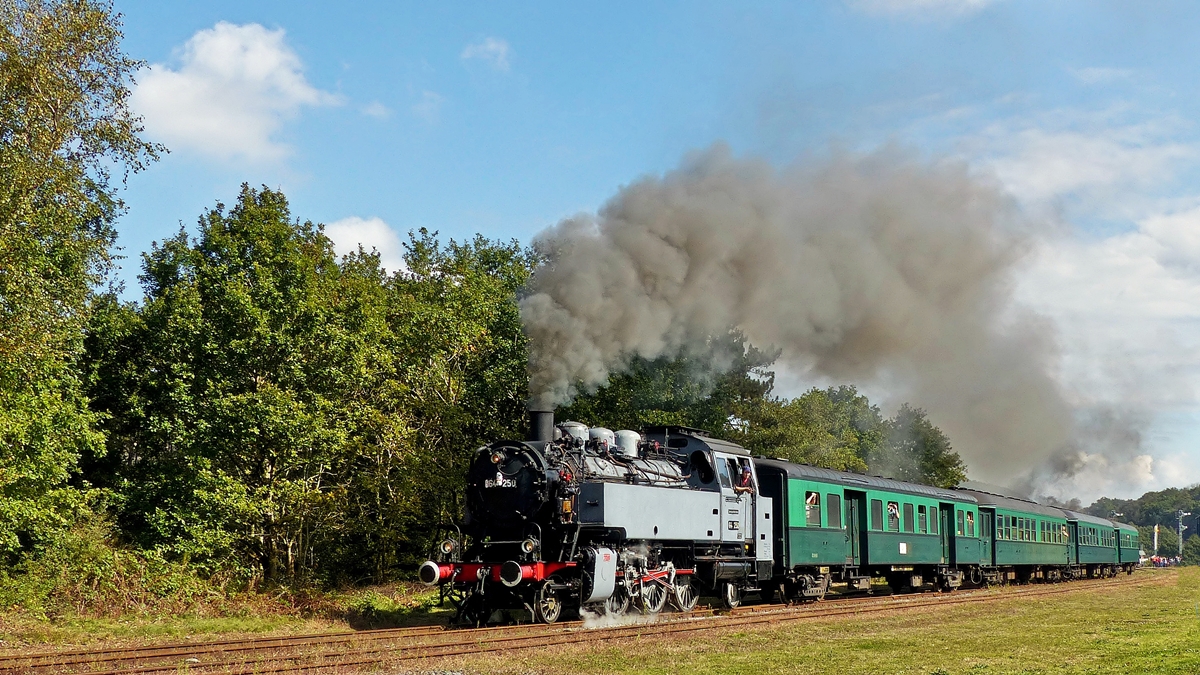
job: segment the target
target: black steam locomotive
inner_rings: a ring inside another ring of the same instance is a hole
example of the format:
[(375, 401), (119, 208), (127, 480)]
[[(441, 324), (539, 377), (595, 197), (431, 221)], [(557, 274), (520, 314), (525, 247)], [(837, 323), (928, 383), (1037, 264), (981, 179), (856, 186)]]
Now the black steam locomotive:
[(642, 434), (626, 430), (616, 431), (570, 422), (554, 426), (551, 412), (533, 412), (529, 441), (498, 441), (479, 449), (468, 472), (466, 517), (459, 531), (441, 543), (435, 557), (420, 568), (421, 580), (436, 585), (458, 606), (461, 622), (483, 624), (498, 610), (528, 610), (537, 621), (555, 622), (566, 608), (621, 614), (632, 607), (655, 614), (668, 603), (685, 612), (694, 608), (700, 591), (718, 587), (729, 604), (738, 604), (742, 593), (759, 579), (772, 577), (772, 537), (768, 536), (771, 501), (758, 499), (752, 490), (735, 490), (733, 477), (753, 466), (746, 450), (696, 430), (677, 427), (648, 427)]

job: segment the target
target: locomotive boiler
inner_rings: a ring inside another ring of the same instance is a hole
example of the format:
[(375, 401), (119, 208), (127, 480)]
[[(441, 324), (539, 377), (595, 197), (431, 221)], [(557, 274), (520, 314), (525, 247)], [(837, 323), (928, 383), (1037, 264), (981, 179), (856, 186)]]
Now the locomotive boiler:
[[(478, 449), (468, 471), (465, 519), (419, 570), (422, 582), (441, 586), (443, 594), (457, 606), (460, 622), (482, 624), (506, 611), (527, 611), (538, 621), (552, 623), (566, 611), (584, 609), (616, 615), (631, 610), (655, 614), (669, 604), (681, 611), (691, 611), (702, 592), (716, 592), (728, 606), (736, 606), (745, 592), (757, 590), (758, 581), (772, 576), (771, 499), (759, 499), (753, 463), (747, 450), (692, 428), (662, 426), (614, 431), (569, 421), (555, 426), (551, 412), (532, 412), (526, 441), (500, 440)], [(739, 476), (749, 470), (749, 487), (736, 485)]]

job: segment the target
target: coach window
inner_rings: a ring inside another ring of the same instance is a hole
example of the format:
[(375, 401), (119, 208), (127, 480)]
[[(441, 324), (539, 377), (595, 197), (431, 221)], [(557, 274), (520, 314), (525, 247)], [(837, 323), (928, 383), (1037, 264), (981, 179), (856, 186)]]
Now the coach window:
[(898, 532), (899, 530), (900, 511), (898, 502), (890, 501), (887, 504), (888, 520), (887, 531)]
[(957, 510), (956, 527), (956, 534), (960, 536), (964, 534), (964, 523), (965, 519), (963, 510)]
[(966, 536), (971, 537), (975, 537), (975, 526), (974, 513), (971, 511), (966, 511)]
[(927, 533), (928, 529), (927, 506), (921, 505), (917, 507), (918, 517), (918, 529), (920, 533)]
[(937, 505), (929, 507), (929, 534), (938, 534), (939, 522), (939, 513)]
[(827, 513), (826, 517), (828, 522), (828, 527), (833, 528), (842, 529), (841, 496), (830, 492), (827, 496)]
[(805, 495), (806, 526), (811, 527), (821, 527), (821, 516), (820, 493), (813, 491), (807, 491)]
[(906, 503), (903, 506), (903, 520), (902, 527), (904, 532), (914, 532), (915, 530), (914, 508), (912, 504)]
[(881, 500), (871, 500), (871, 528), (875, 530), (883, 530), (883, 509)]

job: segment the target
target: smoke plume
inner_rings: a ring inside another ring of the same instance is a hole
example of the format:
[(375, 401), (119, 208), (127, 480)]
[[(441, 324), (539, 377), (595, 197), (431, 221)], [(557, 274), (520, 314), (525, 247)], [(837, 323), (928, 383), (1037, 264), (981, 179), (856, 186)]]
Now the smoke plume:
[(704, 348), (705, 338), (738, 326), (755, 346), (780, 348), (782, 366), (805, 376), (876, 385), (927, 410), (968, 462), (974, 477), (1004, 480), (1051, 457), (1070, 437), (1071, 411), (1052, 375), (1059, 358), (1048, 322), (1014, 305), (1011, 286), (1015, 266), (1030, 246), (1031, 228), (999, 186), (972, 174), (963, 163), (927, 162), (892, 148), (864, 156), (844, 154), (779, 170), (762, 161), (736, 158), (722, 145), (686, 158), (678, 169), (625, 186), (596, 213), (569, 218), (539, 235), (535, 244), (548, 261), (536, 272), (520, 308), (529, 343), (532, 402), (552, 406), (600, 386), (635, 355), (651, 359)]

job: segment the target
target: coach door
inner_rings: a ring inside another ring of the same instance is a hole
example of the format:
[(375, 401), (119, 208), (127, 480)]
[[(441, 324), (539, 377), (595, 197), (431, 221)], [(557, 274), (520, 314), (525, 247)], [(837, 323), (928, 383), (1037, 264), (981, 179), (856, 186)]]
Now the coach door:
[(1078, 531), (1078, 522), (1069, 522), (1068, 527), (1069, 559), (1068, 564), (1079, 564)]
[(846, 554), (846, 563), (856, 566), (862, 565), (862, 536), (867, 530), (863, 522), (866, 512), (866, 494), (862, 492), (846, 491), (844, 495), (846, 507), (846, 520), (845, 525), (847, 549)]
[(994, 531), (993, 527), (994, 521), (994, 512), (990, 511), (980, 510), (980, 531), (982, 554), (981, 558), (986, 564), (993, 565), (995, 560), (994, 555)]
[(946, 564), (955, 564), (953, 557), (953, 505), (941, 504), (939, 511), (939, 531), (942, 549), (942, 562)]

